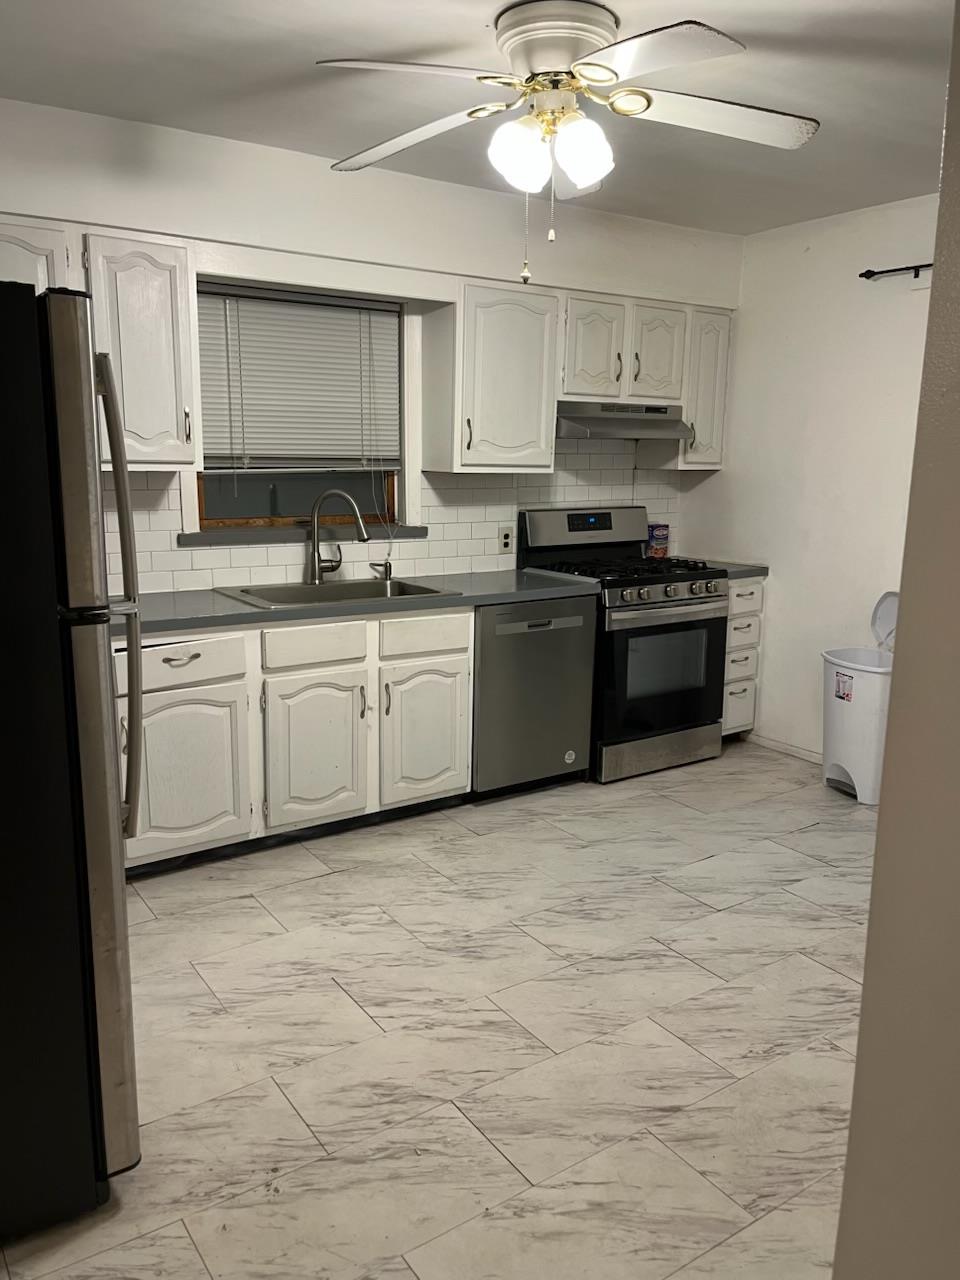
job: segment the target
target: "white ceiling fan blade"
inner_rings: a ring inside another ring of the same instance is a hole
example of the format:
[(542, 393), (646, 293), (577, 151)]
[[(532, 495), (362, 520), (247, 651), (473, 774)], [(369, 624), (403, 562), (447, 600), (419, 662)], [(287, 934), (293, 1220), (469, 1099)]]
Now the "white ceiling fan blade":
[(368, 60), (319, 60), (315, 65), (319, 67), (333, 67), (354, 69), (410, 72), (423, 74), (451, 76), (470, 79), (475, 79), (485, 76), (492, 76), (498, 73), (463, 67), (445, 65)]
[(602, 186), (602, 182), (586, 188), (578, 188), (558, 164), (554, 164), (553, 177), (555, 197), (559, 200), (570, 200), (600, 190)]
[(594, 52), (573, 65), (574, 72), (589, 84), (610, 85), (616, 82), (624, 82), (653, 71), (745, 51), (742, 43), (707, 25), (694, 21), (685, 21), (624, 39)]
[(642, 92), (650, 99), (650, 107), (636, 118), (656, 121), (784, 149), (795, 149), (810, 140), (820, 127), (817, 120), (763, 108), (697, 96), (644, 88)]
[(512, 103), (488, 103), (452, 114), (380, 143), (373, 147), (334, 163), (331, 168), (337, 171), (355, 171), (377, 163), (409, 148), (466, 124), (501, 112), (513, 110), (523, 104), (522, 98)]

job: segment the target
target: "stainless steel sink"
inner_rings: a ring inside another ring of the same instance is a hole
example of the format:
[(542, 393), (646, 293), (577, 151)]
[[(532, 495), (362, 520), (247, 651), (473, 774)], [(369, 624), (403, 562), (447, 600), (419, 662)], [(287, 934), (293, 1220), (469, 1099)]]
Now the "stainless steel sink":
[(453, 595), (457, 593), (395, 579), (387, 580), (331, 581), (318, 584), (296, 583), (271, 584), (246, 587), (216, 588), (218, 593), (258, 608), (273, 609), (357, 601), (380, 600), (416, 596), (426, 596), (438, 594)]

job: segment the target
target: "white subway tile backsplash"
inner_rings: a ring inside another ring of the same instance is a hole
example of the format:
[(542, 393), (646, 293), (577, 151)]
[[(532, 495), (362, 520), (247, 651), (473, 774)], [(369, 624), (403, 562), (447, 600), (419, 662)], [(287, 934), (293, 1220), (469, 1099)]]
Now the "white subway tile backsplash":
[(245, 546), (243, 547), (231, 547), (230, 552), (230, 559), (231, 567), (243, 567), (266, 566), (268, 562), (268, 547), (251, 547)]
[(189, 569), (173, 573), (173, 585), (175, 590), (208, 589), (213, 586), (212, 570), (197, 570)]
[[(516, 534), (517, 511), (520, 506), (643, 502), (652, 519), (670, 523), (672, 548), (676, 546), (682, 503), (688, 490), (677, 473), (635, 467), (635, 446), (621, 441), (564, 441), (556, 453), (555, 470), (551, 475), (425, 475), (422, 481), (422, 522), (429, 530), (427, 539), (342, 543), (343, 567), (335, 577), (353, 579), (371, 576), (369, 562), (391, 557), (396, 576), (421, 576), (426, 573), (506, 570), (515, 567), (515, 553), (499, 554), (499, 526), (509, 524)], [(272, 581), (304, 581), (308, 550), (305, 544), (266, 544), (237, 547), (178, 548), (176, 538), (181, 528), (181, 476), (167, 472), (141, 472), (132, 491), (141, 591), (244, 585)], [(104, 473), (105, 520), (110, 590), (115, 595), (121, 591), (115, 497), (110, 473)]]

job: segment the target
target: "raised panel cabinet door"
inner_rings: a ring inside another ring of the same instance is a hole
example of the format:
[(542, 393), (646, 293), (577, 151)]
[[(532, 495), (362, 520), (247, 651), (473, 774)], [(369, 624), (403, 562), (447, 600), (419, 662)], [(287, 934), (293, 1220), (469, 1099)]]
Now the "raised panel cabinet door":
[(690, 390), (687, 408), (688, 420), (695, 433), (695, 439), (684, 444), (683, 459), (685, 466), (719, 467), (722, 461), (724, 422), (731, 319), (729, 315), (695, 311), (692, 318), (692, 335), (690, 359)]
[(466, 656), (422, 660), (380, 667), (380, 701), (381, 759), (380, 798), (383, 805), (411, 802), (468, 789), (469, 781), (469, 662)]
[(264, 681), (265, 701), (266, 820), (268, 827), (311, 822), (363, 812), (367, 804), (368, 674), (364, 669), (270, 677)]
[(628, 390), (630, 397), (676, 399), (681, 398), (686, 330), (686, 312), (677, 308), (660, 308), (637, 304), (632, 311), (632, 336)]
[(192, 461), (192, 368), (189, 320), (189, 277), (186, 249), (165, 244), (89, 236), (88, 248), (96, 348), (111, 354), (122, 406), (128, 459), (133, 462), (186, 463)]
[(565, 393), (590, 395), (600, 398), (619, 398), (625, 379), (624, 351), (625, 307), (621, 304), (571, 296), (568, 300), (563, 388)]
[[(250, 774), (247, 688), (243, 680), (224, 684), (177, 689), (144, 695), (144, 755), (139, 814), (139, 835), (126, 843), (128, 859), (245, 835), (251, 830)], [(125, 698), (118, 701), (121, 755), (125, 754), (128, 727)]]
[(502, 291), (470, 286), (465, 291), (463, 374), (463, 394), (460, 461), (465, 468), (551, 469), (556, 428), (556, 353), (559, 306), (555, 296), (533, 292)]
[(37, 293), (53, 287), (65, 287), (68, 282), (68, 250), (66, 233), (62, 230), (14, 223), (0, 223), (0, 280), (33, 284)]

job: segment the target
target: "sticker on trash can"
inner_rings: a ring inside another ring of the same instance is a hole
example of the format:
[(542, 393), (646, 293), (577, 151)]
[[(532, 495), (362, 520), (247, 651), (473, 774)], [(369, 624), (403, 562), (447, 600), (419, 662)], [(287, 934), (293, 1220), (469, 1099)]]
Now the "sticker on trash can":
[(853, 698), (853, 685), (854, 679), (853, 675), (837, 671), (835, 674), (835, 690), (834, 694), (835, 698), (848, 702), (852, 702)]

